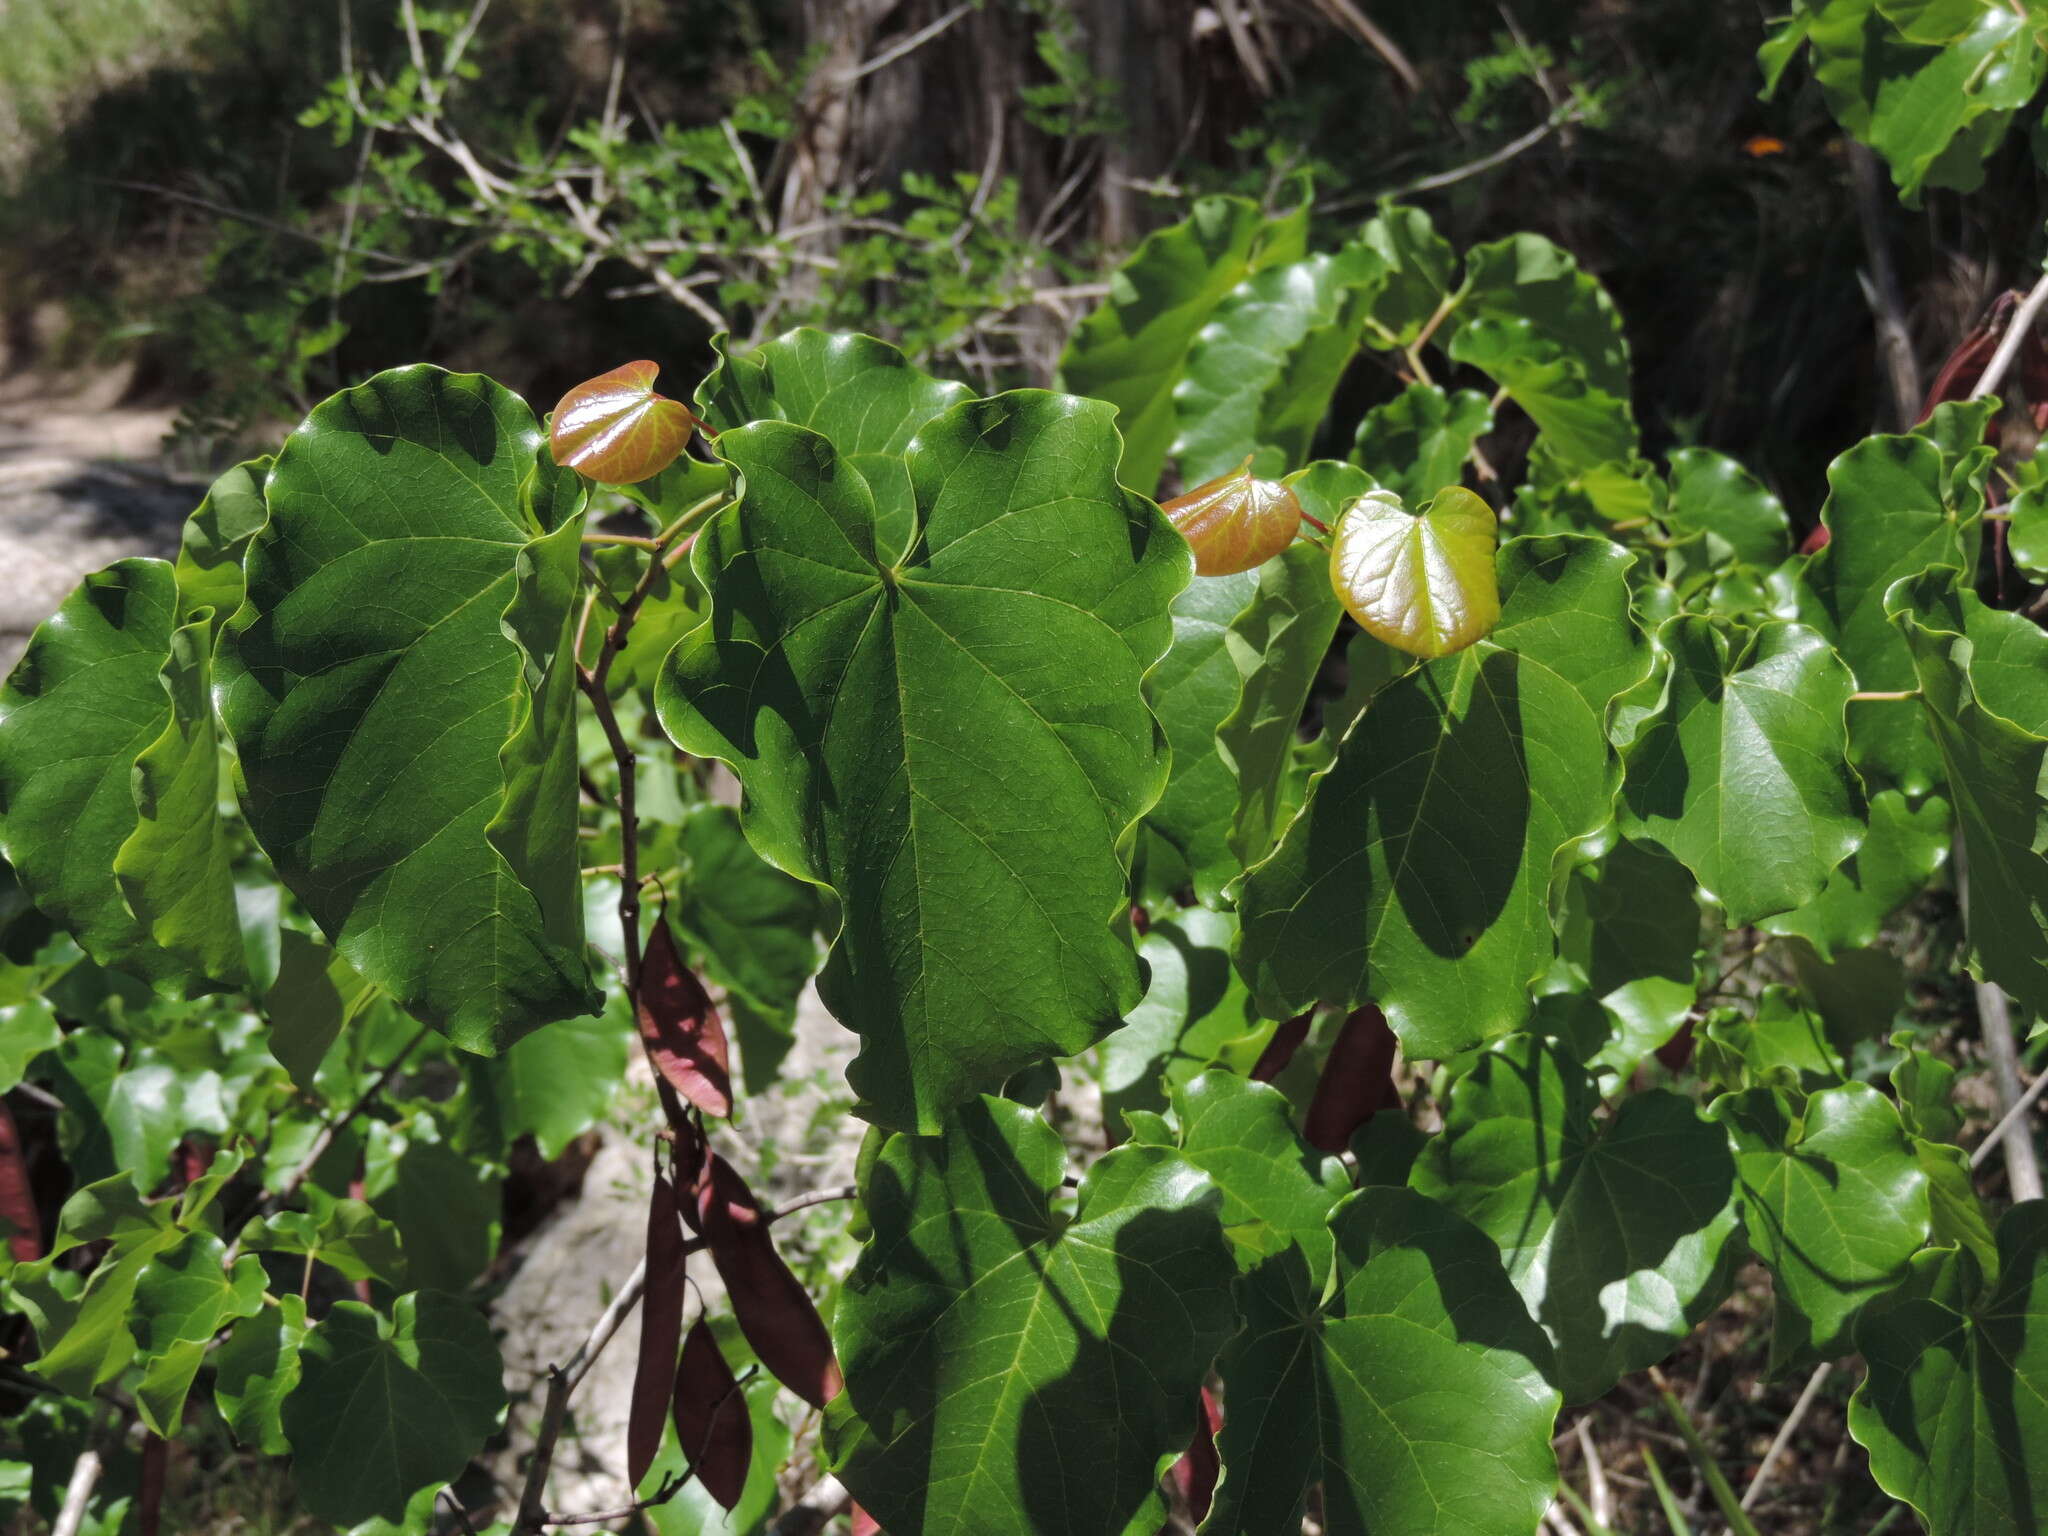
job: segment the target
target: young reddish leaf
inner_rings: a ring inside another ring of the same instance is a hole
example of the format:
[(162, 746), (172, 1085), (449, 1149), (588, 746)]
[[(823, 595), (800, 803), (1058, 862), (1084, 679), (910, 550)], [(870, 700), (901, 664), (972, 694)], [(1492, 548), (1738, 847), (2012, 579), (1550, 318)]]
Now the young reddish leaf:
[(1919, 420), (1926, 421), (1940, 404), (1967, 399), (1996, 351), (2018, 303), (2019, 295), (2009, 291), (1998, 296), (1984, 319), (1967, 334), (1942, 364), (1922, 403)]
[(630, 1402), (627, 1448), (629, 1485), (637, 1489), (659, 1450), (664, 1419), (679, 1382), (677, 1363), (685, 1292), (686, 1253), (679, 1222), (674, 1186), (657, 1171), (649, 1205), (639, 1354)]
[(851, 1509), (850, 1536), (885, 1536), (881, 1528), (872, 1515), (868, 1514), (859, 1504), (855, 1503)]
[(1391, 1077), (1397, 1042), (1379, 1007), (1368, 1004), (1348, 1015), (1326, 1060), (1304, 1123), (1304, 1139), (1320, 1150), (1336, 1153), (1345, 1149), (1353, 1132), (1379, 1110), (1399, 1102)]
[(698, 420), (683, 404), (654, 392), (653, 383), (659, 371), (657, 363), (641, 359), (588, 380), (572, 388), (557, 404), (552, 417), (550, 445), (555, 462), (605, 484), (624, 485), (652, 478), (673, 463), (686, 446)]
[(1311, 1009), (1281, 1023), (1263, 1049), (1250, 1074), (1251, 1081), (1271, 1082), (1286, 1068), (1306, 1038), (1313, 1013)]
[(31, 1262), (41, 1257), (42, 1250), (40, 1217), (29, 1180), (18, 1128), (4, 1101), (0, 1101), (0, 1220), (9, 1224), (8, 1248), (15, 1263)]
[(1257, 479), (1250, 474), (1248, 457), (1240, 468), (1162, 504), (1161, 509), (1194, 550), (1196, 573), (1205, 576), (1227, 575), (1253, 569), (1288, 548), (1299, 528), (1303, 511), (1293, 491), (1279, 482)]
[(779, 1380), (814, 1407), (821, 1408), (841, 1390), (842, 1381), (828, 1333), (812, 1301), (774, 1247), (764, 1215), (749, 1187), (722, 1157), (712, 1154), (697, 1191), (697, 1223), (732, 1301), (737, 1323), (764, 1366)]
[(1693, 1023), (1689, 1020), (1684, 1023), (1673, 1037), (1655, 1050), (1654, 1055), (1661, 1065), (1674, 1073), (1682, 1071), (1690, 1062), (1694, 1053), (1695, 1037)]
[(732, 1511), (743, 1493), (752, 1458), (752, 1427), (746, 1400), (709, 1327), (701, 1315), (690, 1328), (674, 1378), (672, 1410), (682, 1455), (707, 1493), (722, 1507)]
[(1208, 1387), (1202, 1387), (1199, 1393), (1198, 1421), (1195, 1434), (1187, 1450), (1173, 1466), (1170, 1474), (1187, 1508), (1192, 1524), (1199, 1526), (1208, 1513), (1219, 1477), (1220, 1465), (1215, 1436), (1223, 1423), (1219, 1407)]
[(145, 1432), (141, 1452), (137, 1500), (137, 1522), (140, 1536), (158, 1536), (167, 1474), (168, 1440), (154, 1433)]
[(687, 1102), (707, 1114), (728, 1118), (733, 1110), (727, 1040), (714, 1003), (698, 978), (684, 963), (664, 914), (654, 925), (641, 970), (636, 1011), (642, 1041), (657, 1071)]
[(1440, 491), (1419, 513), (1410, 514), (1392, 491), (1371, 491), (1350, 504), (1334, 532), (1330, 565), (1331, 582), (1343, 606), (1367, 633), (1400, 651), (1430, 659), (1459, 651), (1487, 635), (1499, 620), (1500, 606), (1495, 556), (1498, 522), (1490, 505), (1468, 489), (1453, 485)]

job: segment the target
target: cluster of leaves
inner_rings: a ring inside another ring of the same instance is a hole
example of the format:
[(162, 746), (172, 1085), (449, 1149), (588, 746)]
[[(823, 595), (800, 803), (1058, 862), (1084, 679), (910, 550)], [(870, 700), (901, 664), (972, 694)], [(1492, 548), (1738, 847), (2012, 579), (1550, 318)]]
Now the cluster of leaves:
[[(4, 1273), (52, 1388), (114, 1392), (157, 1435), (181, 1434), (205, 1371), (213, 1410), (247, 1445), (292, 1453), (301, 1497), (321, 1517), (424, 1523), (504, 1410), (489, 1332), (464, 1298), (495, 1246), (439, 1204), (482, 1210), (511, 1135), (558, 1146), (609, 1099), (635, 1022), (658, 1073), (667, 1151), (652, 1203), (631, 1470), (762, 1519), (788, 1434), (724, 1354), (744, 1349), (822, 1416), (822, 1456), (883, 1530), (1041, 1535), (1159, 1530), (1167, 1469), (1187, 1455), (1178, 1498), (1216, 1536), (1290, 1529), (1313, 1497), (1324, 1531), (1529, 1532), (1557, 1493), (1556, 1416), (1677, 1349), (1753, 1258), (1772, 1279), (1776, 1363), (1866, 1357), (1850, 1423), (1880, 1484), (1944, 1534), (2031, 1531), (2048, 1496), (2048, 1226), (2037, 1203), (1994, 1214), (1975, 1193), (1946, 1065), (1894, 1030), (1904, 981), (1878, 930), (1964, 850), (1971, 963), (2034, 1014), (2048, 1013), (2048, 634), (1972, 590), (1992, 471), (1988, 403), (1945, 405), (1916, 433), (1866, 438), (1836, 460), (1820, 553), (1795, 553), (1784, 508), (1735, 462), (1699, 449), (1643, 458), (1620, 319), (1601, 286), (1551, 241), (1525, 234), (1456, 253), (1418, 209), (1386, 206), (1335, 251), (1310, 251), (1303, 218), (1217, 198), (1139, 247), (1062, 359), (1062, 389), (979, 395), (867, 337), (802, 330), (720, 360), (686, 411), (629, 364), (563, 401), (552, 451), (529, 408), (489, 380), (418, 367), (382, 374), (318, 407), (278, 454), (217, 486), (172, 562), (125, 562), (89, 579), (35, 640), (0, 701), (0, 802), (7, 856), (39, 922), (7, 1055), (65, 1104), (75, 1192)], [(769, 1217), (704, 1138), (737, 1097), (706, 979), (728, 996), (746, 1093), (769, 1082), (826, 934), (817, 993), (862, 1044), (847, 1076), (863, 1118), (858, 1262), (816, 1309), (766, 1237)], [(682, 1221), (729, 1280), (737, 1332), (683, 1331)], [(1397, 358), (1405, 387), (1354, 425), (1329, 420), (1338, 382), (1362, 349)], [(373, 1098), (413, 1018), (463, 1093)], [(1100, 1088), (1111, 1147), (1065, 1147), (1039, 1105), (1070, 1081)], [(1527, 479), (1506, 493), (1485, 441), (1510, 408), (1534, 431)], [(589, 485), (556, 457), (628, 489), (635, 511), (591, 528)], [(1768, 949), (1792, 984), (1728, 989)], [(541, 1523), (542, 1450), (510, 1529)], [(705, 796), (715, 762), (745, 791), (739, 815)], [(1216, 486), (1159, 506), (1167, 467)], [(160, 1160), (198, 1135), (219, 1149), (176, 1172)], [(123, 1165), (132, 1102), (162, 1107)], [(716, 458), (674, 456), (694, 417)]]

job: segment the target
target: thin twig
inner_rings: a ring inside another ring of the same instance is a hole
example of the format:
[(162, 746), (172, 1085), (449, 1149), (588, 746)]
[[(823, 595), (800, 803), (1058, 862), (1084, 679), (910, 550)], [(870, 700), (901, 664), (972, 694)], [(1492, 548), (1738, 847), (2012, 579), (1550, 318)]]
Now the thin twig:
[(2002, 382), (2033, 326), (2044, 304), (2048, 304), (2048, 271), (2044, 271), (2015, 312), (2004, 336), (1969, 398), (1975, 400), (1993, 393)]
[(1603, 1462), (1589, 1428), (1590, 1415), (1581, 1415), (1574, 1427), (1585, 1464), (1590, 1508), (1595, 1522), (1604, 1527), (1611, 1527), (1614, 1519), (1613, 1498)]
[[(1982, 1038), (1992, 1065), (2000, 1103), (2008, 1107), (2003, 1126), (2026, 1099), (2018, 1069), (2017, 1049), (2009, 1004), (2003, 989), (1994, 981), (1985, 980), (1974, 983)], [(2002, 1136), (2010, 1193), (2015, 1202), (2042, 1199), (2044, 1191), (2043, 1178), (2031, 1135)]]
[(1975, 1170), (2000, 1143), (2048, 1088), (2048, 1071), (2044, 1071), (2020, 1094), (1971, 1155), (1970, 1166)]
[(840, 73), (835, 83), (842, 88), (887, 66), (938, 36), (975, 8), (971, 0), (964, 1), (930, 23), (897, 42), (855, 68)]
[(1832, 1362), (1822, 1362), (1813, 1372), (1769, 1447), (1738, 1503), (1742, 1510), (1749, 1510), (1761, 1494), (1779, 1459), (1787, 1448), (1808, 1410), (1816, 1399), (1832, 1367)]
[(690, 1480), (692, 1472), (685, 1472), (666, 1479), (661, 1487), (647, 1497), (613, 1509), (574, 1515), (548, 1514), (542, 1524), (549, 1528), (571, 1527), (629, 1518), (649, 1508), (665, 1504)]

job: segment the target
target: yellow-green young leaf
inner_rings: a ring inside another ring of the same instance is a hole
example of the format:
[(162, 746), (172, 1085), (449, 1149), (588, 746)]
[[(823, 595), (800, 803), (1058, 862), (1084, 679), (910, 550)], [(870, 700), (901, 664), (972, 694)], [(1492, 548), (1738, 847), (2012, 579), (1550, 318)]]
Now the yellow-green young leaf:
[(1330, 572), (1332, 584), (1347, 610), (1366, 632), (1397, 649), (1426, 658), (1441, 657), (1471, 645), (1491, 631), (1501, 612), (1494, 562), (1498, 523), (1493, 510), (1473, 492), (1456, 486), (1445, 488), (1417, 514), (1409, 514), (1391, 491), (1371, 491), (1352, 504), (1335, 530)]
[(279, 872), (344, 958), (366, 979), (465, 1048), (492, 1053), (539, 1024), (598, 1009), (587, 967), (578, 863), (575, 684), (570, 646), (584, 492), (573, 474), (549, 466), (538, 424), (520, 399), (481, 377), (416, 366), (384, 373), (321, 404), (287, 442), (268, 480), (269, 520), (247, 551), (245, 600), (224, 637), (218, 706), (239, 751), (249, 823)]
[(1161, 509), (1194, 550), (1196, 574), (1206, 577), (1225, 576), (1251, 570), (1287, 549), (1299, 528), (1303, 511), (1292, 490), (1280, 482), (1254, 478), (1249, 457), (1238, 468), (1160, 505)]
[(939, 1130), (947, 1110), (1047, 1056), (1076, 1053), (1113, 1028), (1140, 996), (1135, 958), (1111, 925), (1128, 906), (1123, 840), (1162, 788), (1166, 769), (1141, 683), (1171, 637), (1170, 604), (1189, 578), (1188, 550), (1154, 507), (1116, 483), (1118, 441), (1107, 406), (1065, 395), (1020, 391), (957, 404), (919, 430), (906, 460), (917, 524), (899, 555), (881, 541), (874, 485), (824, 434), (768, 420), (720, 434), (719, 450), (743, 475), (742, 499), (709, 523), (695, 545), (695, 570), (712, 595), (712, 617), (675, 648), (656, 689), (662, 724), (686, 751), (732, 763), (747, 792), (745, 833), (770, 863), (838, 892), (844, 922), (819, 984), (826, 1005), (865, 1040), (848, 1076), (868, 1117), (896, 1129)]
[(576, 385), (557, 403), (551, 419), (550, 446), (555, 463), (601, 482), (620, 485), (646, 481), (666, 469), (686, 448), (697, 419), (679, 402), (656, 393), (652, 387), (660, 369), (655, 362), (640, 359)]

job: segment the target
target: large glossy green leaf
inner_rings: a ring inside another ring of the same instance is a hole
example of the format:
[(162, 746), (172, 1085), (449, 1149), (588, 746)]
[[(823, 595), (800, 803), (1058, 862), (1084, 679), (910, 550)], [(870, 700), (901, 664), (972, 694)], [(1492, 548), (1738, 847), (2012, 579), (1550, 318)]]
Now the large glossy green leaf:
[(907, 545), (916, 505), (903, 456), (918, 432), (930, 421), (972, 393), (964, 385), (936, 378), (910, 364), (897, 348), (868, 336), (797, 328), (749, 353), (734, 356), (720, 343), (720, 361), (697, 391), (698, 408), (711, 428), (721, 431), (763, 420), (786, 421), (824, 434), (865, 479), (876, 501), (877, 546), (891, 558)]
[[(1268, 852), (1279, 829), (1288, 769), (1309, 695), (1343, 613), (1328, 577), (1328, 557), (1318, 545), (1300, 542), (1258, 570), (1256, 591), (1229, 627), (1224, 643), (1242, 681), (1236, 706), (1215, 730), (1215, 752), (1234, 776), (1236, 801), (1228, 836), (1229, 849), (1242, 865), (1257, 861)], [(1338, 509), (1374, 486), (1369, 476), (1350, 467), (1323, 460), (1287, 481), (1306, 511), (1328, 522)]]
[(1610, 1119), (1600, 1119), (1600, 1092), (1587, 1072), (1557, 1045), (1521, 1034), (1492, 1046), (1453, 1087), (1442, 1133), (1428, 1141), (1411, 1174), (1411, 1186), (1460, 1212), (1496, 1240), (1510, 1278), (1556, 1348), (1556, 1382), (1569, 1402), (1603, 1395), (1623, 1376), (1661, 1360), (1682, 1342), (1725, 1292), (1724, 1250), (1736, 1227), (1735, 1167), (1722, 1132), (1702, 1119), (1689, 1100), (1660, 1089), (1629, 1095)]
[(1167, 787), (1146, 822), (1180, 854), (1200, 899), (1213, 903), (1241, 867), (1230, 846), (1229, 835), (1238, 810), (1239, 786), (1228, 761), (1215, 750), (1218, 731), (1239, 706), (1245, 679), (1229, 643), (1231, 629), (1261, 586), (1258, 574), (1248, 571), (1226, 576), (1196, 576), (1173, 603), (1173, 643), (1167, 654), (1145, 677), (1145, 696), (1163, 729), (1170, 756)]
[(0, 695), (0, 829), (6, 857), (25, 891), (47, 916), (70, 931), (92, 958), (154, 980), (168, 980), (180, 969), (128, 907), (113, 871), (114, 857), (138, 826), (132, 775), (136, 758), (164, 733), (168, 707), (160, 676), (168, 655), (177, 599), (173, 570), (162, 560), (124, 560), (86, 577), (53, 617), (38, 628)]
[(307, 1511), (344, 1527), (375, 1516), (400, 1522), (413, 1495), (423, 1488), (452, 1480), (497, 1429), (506, 1405), (499, 1351), (486, 1321), (473, 1307), (455, 1297), (423, 1292), (398, 1297), (388, 1319), (354, 1301), (337, 1302), (305, 1336), (300, 1349), (300, 1379), (281, 1409), (283, 1431), (292, 1448), (294, 1482)]
[(1193, 1432), (1197, 1389), (1233, 1322), (1227, 1287), (1234, 1270), (1218, 1225), (1218, 1192), (1208, 1178), (1166, 1147), (1132, 1145), (1108, 1153), (1087, 1171), (1071, 1218), (1054, 1210), (1064, 1162), (1058, 1137), (1025, 1107), (987, 1097), (961, 1110), (942, 1138), (890, 1137), (868, 1179), (864, 1196), (874, 1235), (848, 1279), (832, 1323), (847, 1390), (828, 1407), (824, 1443), (834, 1470), (886, 1529), (940, 1536), (1090, 1536), (1122, 1529)]
[(1814, 1093), (1796, 1110), (1795, 1101), (1771, 1089), (1753, 1089), (1715, 1099), (1708, 1111), (1727, 1131), (1736, 1159), (1741, 1215), (1750, 1246), (1773, 1273), (1777, 1298), (1773, 1364), (1811, 1354), (1829, 1356), (1847, 1345), (1849, 1328), (1860, 1307), (1904, 1277), (1907, 1260), (1927, 1239), (1930, 1225), (1927, 1182), (1892, 1100), (1867, 1084), (1851, 1082)]
[(1385, 685), (1354, 724), (1272, 856), (1249, 873), (1242, 889), (1240, 962), (1270, 1017), (1284, 1018), (1321, 999), (1349, 1008), (1369, 999), (1381, 1005), (1410, 1057), (1441, 1057), (1517, 1028), (1528, 1014), (1528, 989), (1555, 953), (1549, 907), (1562, 855), (1608, 823), (1616, 780), (1602, 727), (1611, 700), (1645, 675), (1648, 648), (1629, 616), (1628, 555), (1608, 541), (1566, 537), (1514, 540), (1501, 551), (1502, 616), (1492, 638)]
[(699, 535), (695, 567), (714, 597), (713, 617), (673, 654), (657, 691), (663, 725), (685, 750), (731, 763), (747, 790), (746, 831), (757, 849), (780, 868), (838, 890), (845, 922), (819, 985), (827, 1005), (865, 1040), (849, 1075), (866, 1115), (890, 1127), (938, 1128), (942, 1111), (1038, 1059), (1085, 1049), (1138, 1000), (1135, 962), (1110, 925), (1127, 900), (1118, 842), (1159, 793), (1165, 769), (1139, 681), (1170, 640), (1169, 604), (1188, 579), (1188, 549), (1153, 507), (1115, 482), (1117, 442), (1107, 406), (1056, 394), (1020, 392), (961, 404), (925, 427), (908, 462), (920, 519), (912, 555), (898, 565), (876, 550), (875, 501), (863, 476), (816, 433), (777, 422), (726, 432), (719, 449), (745, 476), (744, 497)]
[(1853, 855), (1830, 875), (1819, 896), (1792, 911), (1764, 919), (1760, 925), (1770, 933), (1804, 936), (1822, 957), (1874, 945), (1884, 920), (1927, 885), (1949, 854), (1952, 815), (1947, 800), (1933, 794), (1914, 804), (1898, 789), (1884, 789), (1869, 797), (1867, 832)]
[(1336, 1280), (1329, 1299), (1271, 1284), (1253, 1284), (1245, 1291), (1245, 1325), (1221, 1362), (1229, 1405), (1218, 1443), (1224, 1471), (1203, 1536), (1261, 1536), (1293, 1528), (1308, 1483), (1322, 1480), (1324, 1528), (1332, 1536), (1504, 1536), (1533, 1530), (1555, 1490), (1555, 1459), (1548, 1443), (1560, 1398), (1547, 1378), (1552, 1366), (1549, 1344), (1522, 1307), (1490, 1239), (1456, 1214), (1410, 1190), (1376, 1186), (1347, 1197), (1330, 1220), (1336, 1246)]
[[(1924, 436), (1869, 437), (1837, 458), (1829, 468), (1830, 495), (1821, 513), (1831, 541), (1806, 567), (1803, 584), (1817, 604), (1808, 620), (1823, 629), (1853, 671), (1859, 691), (1906, 691), (1918, 685), (1906, 640), (1886, 618), (1885, 594), (1894, 582), (1934, 566), (1962, 569), (1970, 503), (1953, 500), (1941, 450)], [(1859, 702), (1851, 709), (1852, 757), (1858, 767), (1915, 795), (1927, 792), (1939, 779), (1939, 757), (1916, 705), (1908, 701)]]
[(1370, 409), (1359, 424), (1352, 459), (1407, 503), (1419, 504), (1447, 485), (1459, 483), (1475, 442), (1494, 428), (1493, 410), (1486, 396), (1470, 389), (1449, 394), (1434, 384), (1413, 383), (1392, 400)]
[(465, 1048), (490, 1053), (541, 1023), (597, 1009), (583, 944), (576, 829), (575, 689), (569, 645), (583, 495), (572, 472), (547, 467), (539, 426), (519, 399), (483, 378), (416, 366), (384, 373), (319, 405), (282, 451), (268, 481), (269, 521), (248, 547), (246, 602), (229, 627), (220, 707), (240, 754), (249, 822), (284, 879), (354, 969)]
[(1356, 350), (1363, 316), (1386, 272), (1385, 260), (1363, 244), (1258, 271), (1226, 296), (1189, 348), (1185, 375), (1172, 392), (1177, 431), (1170, 450), (1186, 484), (1198, 484), (1230, 471), (1249, 455), (1255, 475), (1278, 477), (1298, 468), (1344, 367)]
[(1111, 277), (1109, 297), (1076, 328), (1059, 363), (1059, 387), (1113, 404), (1124, 443), (1121, 480), (1146, 495), (1154, 492), (1175, 432), (1174, 387), (1181, 378), (1197, 334), (1243, 279), (1271, 262), (1296, 260), (1302, 252), (1299, 218), (1269, 220), (1254, 204), (1238, 198), (1212, 197), (1198, 200), (1185, 220), (1149, 235)]
[(1658, 642), (1669, 658), (1660, 712), (1628, 750), (1623, 821), (1631, 835), (1661, 844), (1688, 866), (1736, 927), (1801, 905), (1817, 896), (1831, 873), (1865, 835), (1861, 786), (1847, 764), (1846, 703), (1856, 684), (1821, 634), (1800, 624), (1769, 623), (1735, 639), (1709, 619), (1682, 614), (1663, 625)]
[(2035, 1200), (2009, 1209), (1997, 1228), (1998, 1267), (1995, 1282), (1968, 1249), (1934, 1249), (1915, 1258), (1907, 1283), (1869, 1308), (1856, 1327), (1856, 1345), (1868, 1361), (1868, 1375), (1850, 1403), (1849, 1429), (1869, 1451), (1872, 1475), (1887, 1492), (1912, 1504), (1930, 1529), (1946, 1536), (2027, 1536), (2048, 1521), (2048, 1313), (2048, 1204)]
[(2048, 636), (2018, 615), (1987, 608), (1972, 595), (1955, 593), (1951, 571), (1935, 570), (1895, 588), (1886, 603), (1910, 651), (1920, 685), (1920, 702), (1939, 748), (1968, 863), (1966, 933), (1977, 967), (2036, 1013), (2048, 1014), (2048, 849)]

